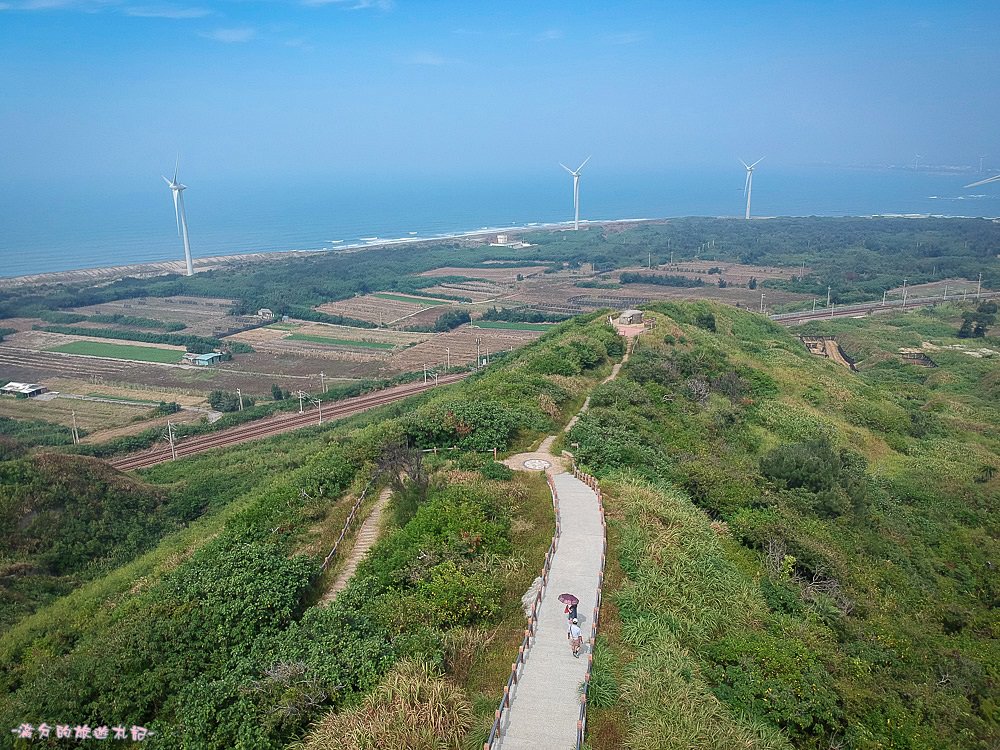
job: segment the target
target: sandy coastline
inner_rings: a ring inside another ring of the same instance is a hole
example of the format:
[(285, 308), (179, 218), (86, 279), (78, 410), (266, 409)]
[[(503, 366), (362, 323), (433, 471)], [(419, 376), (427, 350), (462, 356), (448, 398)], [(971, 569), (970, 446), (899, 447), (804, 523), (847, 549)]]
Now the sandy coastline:
[[(564, 230), (572, 226), (572, 222), (541, 223), (504, 227), (488, 227), (464, 232), (421, 237), (389, 238), (325, 248), (258, 252), (198, 258), (193, 259), (195, 273), (243, 263), (277, 261), (291, 257), (313, 255), (320, 253), (347, 253), (399, 245), (417, 245), (447, 241), (466, 240), (477, 241), (498, 233), (517, 234), (534, 231)], [(0, 289), (39, 284), (77, 284), (86, 282), (109, 283), (122, 277), (147, 278), (171, 274), (183, 274), (185, 267), (183, 259), (159, 262), (50, 272), (12, 277), (0, 277)], [(662, 219), (626, 219), (581, 221), (583, 227), (602, 227), (607, 225), (658, 222)]]

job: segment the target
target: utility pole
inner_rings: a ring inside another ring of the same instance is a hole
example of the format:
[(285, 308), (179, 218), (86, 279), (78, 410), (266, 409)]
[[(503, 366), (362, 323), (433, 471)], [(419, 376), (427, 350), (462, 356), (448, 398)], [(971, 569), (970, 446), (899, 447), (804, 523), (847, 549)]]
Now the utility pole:
[(325, 373), (321, 371), (320, 375), (321, 381), (321, 392), (324, 393), (326, 392), (325, 385)]
[(907, 297), (907, 290), (906, 285), (908, 280), (904, 278), (903, 286), (902, 291), (902, 308), (906, 309), (905, 308), (906, 301)]
[(176, 460), (176, 453), (174, 436), (173, 431), (173, 425), (169, 420), (167, 423), (167, 435), (169, 444), (171, 450), (172, 460)]
[(763, 313), (764, 311), (764, 303), (765, 293), (761, 293), (760, 308), (760, 312)]
[(817, 303), (817, 299), (815, 297), (813, 300), (812, 311), (815, 312)]
[(832, 305), (830, 308), (830, 318), (832, 319), (834, 316), (834, 309), (835, 309)]
[(980, 299), (981, 295), (981, 291), (982, 273), (980, 272), (978, 277), (978, 281), (976, 299)]
[(451, 366), (450, 363), (450, 347), (448, 347), (447, 349), (446, 347), (447, 365), (447, 371), (450, 371)]
[(827, 306), (828, 307), (830, 307), (831, 303), (831, 286), (828, 285)]
[(651, 250), (648, 254), (648, 270), (651, 270)]
[(882, 306), (886, 306), (887, 290), (883, 292), (883, 295)]
[(239, 410), (242, 411), (244, 407), (244, 405), (241, 390), (240, 388), (236, 388), (239, 400)]
[(948, 285), (946, 282), (944, 289), (943, 297), (943, 301), (947, 301)]
[(480, 369), (481, 363), (481, 355), (480, 351), (481, 341), (481, 337), (476, 337), (477, 355), (477, 370)]
[(489, 349), (487, 345), (486, 350), (486, 365), (488, 366), (490, 362), (489, 361)]
[(322, 425), (323, 420), (322, 415), (322, 400), (318, 399), (310, 399), (311, 403), (317, 406), (319, 410), (319, 420), (318, 425)]
[(76, 417), (75, 410), (72, 411), (73, 429), (72, 427), (73, 432), (74, 444), (79, 444), (79, 436)]
[(300, 414), (304, 413), (303, 408), (303, 399), (305, 398), (305, 394), (302, 390), (298, 390), (298, 395), (300, 406), (299, 412)]

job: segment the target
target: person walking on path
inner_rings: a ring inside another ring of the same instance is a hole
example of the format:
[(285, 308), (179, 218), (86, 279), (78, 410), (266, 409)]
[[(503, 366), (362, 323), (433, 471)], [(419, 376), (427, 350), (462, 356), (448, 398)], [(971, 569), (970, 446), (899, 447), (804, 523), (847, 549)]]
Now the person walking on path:
[(581, 650), (583, 641), (582, 632), (578, 624), (578, 620), (575, 618), (570, 621), (568, 630), (568, 634), (572, 650), (573, 656), (578, 658)]

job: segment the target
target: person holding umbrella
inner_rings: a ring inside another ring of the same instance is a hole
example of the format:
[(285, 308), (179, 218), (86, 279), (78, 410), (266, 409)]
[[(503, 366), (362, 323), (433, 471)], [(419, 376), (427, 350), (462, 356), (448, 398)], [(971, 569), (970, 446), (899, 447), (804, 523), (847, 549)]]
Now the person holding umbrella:
[(564, 611), (567, 616), (567, 620), (571, 621), (577, 618), (577, 608), (579, 600), (575, 595), (568, 593), (559, 594), (558, 600), (566, 605)]

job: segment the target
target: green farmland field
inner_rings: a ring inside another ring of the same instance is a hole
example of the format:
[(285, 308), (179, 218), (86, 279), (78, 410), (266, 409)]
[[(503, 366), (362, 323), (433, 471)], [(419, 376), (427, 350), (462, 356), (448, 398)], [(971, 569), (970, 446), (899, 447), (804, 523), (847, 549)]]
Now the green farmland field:
[(126, 359), (160, 363), (179, 363), (183, 355), (183, 351), (172, 349), (166, 349), (149, 346), (137, 346), (85, 341), (75, 341), (52, 348), (47, 351), (62, 353), (75, 354), (117, 359)]
[(395, 348), (395, 345), (388, 343), (357, 340), (340, 339), (301, 333), (294, 333), (284, 338), (287, 339), (312, 342), (322, 344), (338, 346), (347, 346), (385, 350), (391, 350)]
[(371, 296), (381, 299), (417, 304), (422, 304), (428, 307), (452, 304), (450, 302), (420, 297), (385, 293), (376, 293)]
[(518, 330), (539, 331), (546, 331), (551, 330), (552, 324), (536, 323), (507, 322), (503, 321), (488, 321), (480, 320), (473, 323), (474, 326), (484, 328)]

